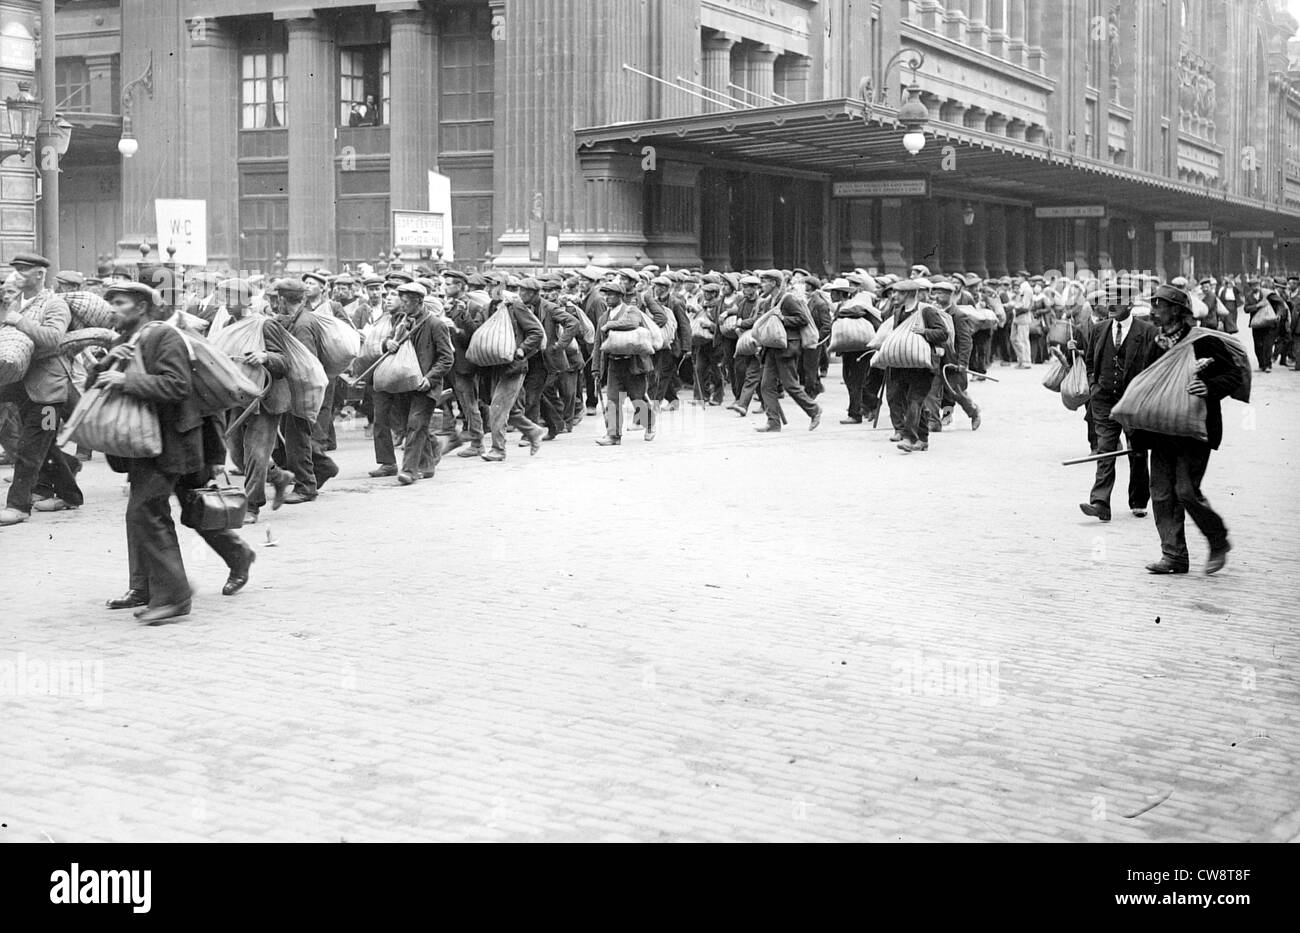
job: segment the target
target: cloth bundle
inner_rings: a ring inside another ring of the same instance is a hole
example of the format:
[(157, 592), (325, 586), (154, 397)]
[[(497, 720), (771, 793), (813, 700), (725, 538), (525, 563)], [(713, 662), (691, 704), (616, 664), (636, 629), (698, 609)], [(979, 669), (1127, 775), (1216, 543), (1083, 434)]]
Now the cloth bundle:
[(317, 317), (321, 324), (320, 361), (327, 375), (331, 378), (347, 370), (360, 351), (360, 335), (350, 323), (340, 319), (327, 310), (315, 310), (311, 312)]
[(402, 342), (397, 351), (386, 357), (376, 367), (372, 377), (374, 388), (378, 391), (394, 394), (416, 391), (424, 378), (413, 343), (408, 339)]
[(871, 362), (873, 368), (884, 368), (935, 369), (934, 350), (919, 332), (924, 328), (923, 311), (919, 306), (902, 327), (893, 327), (881, 343)]
[(875, 329), (869, 320), (862, 318), (841, 317), (832, 322), (828, 352), (865, 352), (875, 335)]
[(30, 365), (34, 351), (34, 342), (14, 326), (5, 324), (0, 326), (0, 386), (18, 382), (24, 378)]
[(1223, 342), (1244, 378), (1230, 397), (1249, 403), (1250, 381), (1250, 367), (1245, 351), (1235, 339), (1210, 331), (1195, 332), (1177, 344), (1134, 378), (1112, 410), (1112, 416), (1130, 431), (1146, 431), (1168, 435), (1191, 437), (1201, 441), (1208, 441), (1206, 404), (1203, 398), (1188, 393), (1187, 386), (1196, 375), (1195, 341), (1203, 339), (1217, 339)]
[(115, 313), (112, 305), (98, 295), (87, 291), (73, 291), (59, 294), (67, 305), (71, 314), (71, 329), (102, 328), (112, 328), (115, 322)]
[(775, 311), (768, 311), (759, 317), (750, 331), (759, 348), (785, 350), (788, 345), (788, 339), (783, 322)]
[(498, 308), (474, 333), (466, 352), (466, 357), (473, 365), (484, 367), (506, 364), (514, 360), (518, 347), (511, 312), (503, 302)]
[(1088, 402), (1090, 392), (1086, 367), (1081, 357), (1075, 357), (1071, 362), (1069, 368), (1060, 385), (1059, 390), (1062, 402), (1067, 409), (1075, 411)]

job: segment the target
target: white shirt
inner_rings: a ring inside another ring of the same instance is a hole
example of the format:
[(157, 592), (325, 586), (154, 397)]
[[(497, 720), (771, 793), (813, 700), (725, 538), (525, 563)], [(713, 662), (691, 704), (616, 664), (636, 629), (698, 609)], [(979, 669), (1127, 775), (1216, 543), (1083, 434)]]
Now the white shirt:
[(1113, 338), (1118, 337), (1115, 341), (1115, 348), (1121, 347), (1131, 327), (1133, 318), (1131, 314), (1122, 320), (1116, 320), (1111, 328), (1111, 333)]

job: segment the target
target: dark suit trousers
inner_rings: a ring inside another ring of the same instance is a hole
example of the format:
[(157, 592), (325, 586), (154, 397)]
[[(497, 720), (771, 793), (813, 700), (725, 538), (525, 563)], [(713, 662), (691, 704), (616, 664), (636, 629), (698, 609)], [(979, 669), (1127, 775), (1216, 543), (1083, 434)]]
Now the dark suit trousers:
[(568, 427), (577, 392), (578, 373), (574, 371), (548, 372), (542, 395), (542, 414), (550, 431), (554, 433), (560, 433)]
[(540, 354), (536, 354), (529, 362), (529, 368), (524, 380), (523, 393), (524, 415), (535, 424), (539, 424), (543, 422), (542, 406), (542, 398), (547, 378), (547, 371)]
[[(1110, 415), (1111, 409), (1119, 400), (1105, 394), (1098, 388), (1098, 394), (1089, 401), (1097, 441), (1096, 453), (1112, 452), (1120, 449), (1121, 434), (1131, 448), (1132, 437)], [(1129, 467), (1128, 505), (1130, 509), (1143, 509), (1147, 507), (1151, 492), (1146, 450), (1138, 450), (1128, 455)], [(1110, 500), (1116, 474), (1115, 457), (1097, 462), (1095, 479), (1089, 502), (1110, 509)]]
[(700, 402), (711, 401), (720, 404), (723, 396), (723, 382), (719, 366), (718, 349), (710, 343), (698, 343), (693, 348), (694, 380), (694, 391), (695, 399)]
[(801, 351), (801, 381), (805, 390), (811, 397), (816, 398), (822, 391), (820, 372), (820, 355), (821, 349), (818, 345), (810, 347), (803, 347)]
[(730, 386), (734, 397), (739, 398), (742, 382), (736, 372), (736, 365), (735, 350), (739, 338), (726, 337), (722, 336), (719, 350), (721, 369), (725, 384)]
[[(171, 513), (170, 499), (174, 492), (198, 485), (195, 477), (183, 477), (159, 471), (151, 461), (133, 461), (128, 471), (129, 495), (126, 513), (126, 524), (129, 570), (129, 588), (148, 595), (150, 606), (172, 605), (189, 601), (191, 594)], [(232, 570), (249, 550), (236, 532), (228, 531), (198, 533)]]
[(734, 359), (735, 373), (741, 387), (736, 398), (736, 405), (747, 412), (754, 397), (759, 391), (763, 368), (762, 361), (759, 356), (737, 355)]
[(848, 417), (853, 418), (864, 418), (864, 411), (874, 412), (876, 401), (873, 393), (869, 398), (865, 392), (868, 378), (873, 371), (870, 367), (870, 355), (863, 355), (862, 351), (850, 351), (841, 356), (843, 377), (848, 393)]
[(1174, 564), (1186, 566), (1189, 560), (1184, 531), (1185, 515), (1190, 515), (1196, 525), (1206, 537), (1211, 550), (1223, 550), (1228, 544), (1227, 529), (1222, 519), (1203, 496), (1200, 485), (1206, 471), (1211, 450), (1209, 444), (1190, 438), (1159, 435), (1151, 447), (1151, 477), (1150, 488), (1155, 522), (1161, 541), (1162, 556)]

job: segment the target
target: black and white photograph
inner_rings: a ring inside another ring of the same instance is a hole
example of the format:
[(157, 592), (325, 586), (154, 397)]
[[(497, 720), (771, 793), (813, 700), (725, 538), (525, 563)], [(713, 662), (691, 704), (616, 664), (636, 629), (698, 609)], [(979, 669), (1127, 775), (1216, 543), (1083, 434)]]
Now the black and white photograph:
[[(0, 842), (38, 845), (264, 843), (1011, 843), (1010, 858), (1027, 843), (1267, 844), (1300, 841), (1300, 509), (1300, 0), (0, 0)], [(1252, 876), (1238, 858), (1162, 858), (1160, 846), (1087, 884), (1108, 904), (1250, 905)], [(147, 880), (96, 881), (113, 862), (66, 859), (38, 894), (55, 905), (146, 901)]]

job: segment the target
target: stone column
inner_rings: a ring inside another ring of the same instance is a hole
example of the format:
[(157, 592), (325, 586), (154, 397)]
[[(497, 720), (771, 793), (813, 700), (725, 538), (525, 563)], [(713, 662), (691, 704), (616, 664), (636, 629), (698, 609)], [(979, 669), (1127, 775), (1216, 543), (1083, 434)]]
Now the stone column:
[(1040, 73), (1044, 72), (1044, 51), (1042, 45), (1042, 31), (1043, 5), (1042, 0), (1028, 0), (1026, 14), (1026, 57), (1025, 64), (1030, 70)]
[(143, 240), (154, 248), (149, 261), (160, 262), (157, 241), (154, 199), (186, 197), (181, 158), (187, 147), (183, 106), (184, 70), (189, 45), (179, 41), (188, 34), (177, 4), (159, 4), (144, 0), (121, 0), (122, 35), (132, 38), (122, 46), (121, 67), (123, 85), (144, 73), (153, 52), (153, 94), (137, 91), (132, 98), (132, 127), (140, 148), (132, 159), (120, 159), (122, 178), (122, 235), (117, 244), (118, 256), (130, 262), (140, 261), (139, 245)]
[(977, 107), (971, 107), (964, 112), (963, 117), (963, 123), (965, 127), (982, 131), (986, 130), (989, 113), (984, 109)]
[(746, 224), (745, 265), (755, 269), (768, 268), (774, 264), (774, 251), (773, 234), (774, 230), (772, 176), (761, 174), (749, 175), (745, 188), (745, 206), (748, 223)]
[(940, 215), (941, 221), (939, 262), (937, 266), (931, 265), (932, 271), (937, 271), (941, 268), (944, 273), (963, 271), (964, 255), (965, 227), (963, 221), (963, 204), (955, 199), (947, 199), (942, 202)]
[[(593, 263), (604, 266), (631, 265), (636, 255), (647, 256), (643, 212), (643, 177), (638, 156), (611, 148), (584, 150), (579, 156), (584, 184), (582, 193), (587, 205), (586, 247), (594, 254)], [(526, 264), (527, 246), (525, 233), (520, 262)]]
[(920, 201), (918, 215), (918, 235), (914, 244), (915, 254), (909, 257), (910, 264), (923, 263), (935, 271), (940, 264), (941, 224), (941, 205), (938, 200), (931, 198)]
[[(231, 34), (218, 19), (205, 20), (204, 30), (190, 32), (189, 39), (190, 48), (184, 74), (186, 106), (183, 111), (188, 145), (184, 162), (187, 197), (206, 200), (208, 264), (216, 267), (237, 265), (239, 253), (237, 146), (239, 123), (239, 101), (232, 89), (238, 87), (238, 52)], [(92, 71), (92, 90), (96, 84)]]
[[(703, 39), (703, 85), (725, 99), (732, 95), (728, 85), (731, 79), (731, 51), (737, 40), (723, 34)], [(704, 109), (709, 112), (716, 112), (730, 108), (720, 100), (716, 102), (703, 103)]]
[(701, 172), (699, 185), (700, 197), (700, 249), (702, 266), (707, 269), (724, 270), (730, 268), (730, 206), (729, 187), (725, 173), (717, 169), (706, 168)]
[(288, 133), (288, 198), (289, 220), (287, 272), (300, 272), (323, 266), (330, 267), (335, 263), (335, 169), (333, 155), (336, 86), (335, 73), (335, 45), (326, 24), (314, 17), (295, 17), (287, 21), (288, 49), (286, 60), (287, 92), (286, 122)]
[(752, 106), (770, 106), (774, 85), (774, 64), (779, 52), (768, 46), (758, 46), (750, 51), (747, 60), (745, 87), (752, 93), (748, 97), (748, 103)]
[(653, 182), (646, 180), (643, 184), (654, 185), (655, 198), (650, 199), (651, 215), (646, 218), (646, 255), (653, 262), (663, 267), (696, 267), (701, 265), (701, 211), (699, 182), (702, 168), (700, 163), (674, 159), (661, 161)]
[(808, 57), (792, 53), (788, 53), (779, 57), (775, 76), (776, 92), (784, 97), (796, 102), (808, 101), (808, 93), (811, 70), (811, 62)]
[(1015, 64), (1021, 65), (1025, 64), (1025, 38), (1026, 0), (1006, 0), (1008, 7), (1008, 26), (1009, 40), (1007, 44), (1007, 59)]
[(1110, 269), (1114, 266), (1111, 255), (1112, 237), (1109, 218), (1102, 218), (1097, 221), (1098, 227), (1098, 240), (1097, 263), (1098, 270)]
[(970, 0), (948, 0), (946, 12), (944, 18), (944, 33), (950, 38), (965, 45), (968, 25), (967, 7)]
[(1026, 268), (1031, 272), (1037, 274), (1044, 270), (1042, 249), (1043, 245), (1039, 221), (1033, 216), (1032, 210), (1024, 210), (1024, 224), (1026, 228), (1024, 235)]
[(1026, 211), (1020, 208), (1006, 207), (1005, 211), (1006, 243), (1006, 262), (1009, 274), (1014, 274), (1019, 271), (1025, 271), (1027, 264), (1025, 252), (1026, 246)]
[(988, 35), (988, 51), (996, 56), (1005, 58), (1007, 54), (1006, 5), (1011, 0), (987, 0), (989, 30)]
[(990, 210), (988, 205), (980, 204), (975, 206), (975, 219), (973, 224), (965, 228), (964, 257), (964, 270), (985, 277), (990, 274), (987, 252), (987, 239), (989, 230)]
[(843, 246), (840, 252), (841, 264), (854, 268), (869, 268), (875, 262), (874, 221), (874, 210), (877, 202), (865, 199), (849, 199), (842, 202), (843, 224)]
[(1008, 273), (1007, 242), (1007, 226), (1006, 209), (1001, 205), (989, 205), (986, 209), (987, 223), (986, 246), (985, 251), (988, 274), (1000, 276)]
[(968, 0), (969, 8), (968, 15), (967, 38), (966, 43), (969, 47), (979, 51), (987, 50), (988, 38), (987, 7), (987, 0)]
[(425, 86), (436, 81), (438, 76), (427, 68), (426, 55), (430, 18), (417, 2), (383, 6), (390, 19), (390, 210), (428, 210), (428, 171), (434, 168), (436, 153), (428, 150), (429, 123), (437, 118), (426, 104)]
[(899, 273), (906, 270), (906, 261), (903, 243), (905, 239), (903, 225), (904, 201), (896, 198), (880, 200), (880, 263), (883, 272)]

